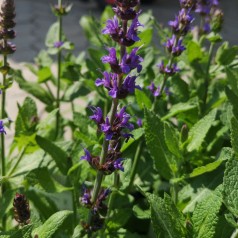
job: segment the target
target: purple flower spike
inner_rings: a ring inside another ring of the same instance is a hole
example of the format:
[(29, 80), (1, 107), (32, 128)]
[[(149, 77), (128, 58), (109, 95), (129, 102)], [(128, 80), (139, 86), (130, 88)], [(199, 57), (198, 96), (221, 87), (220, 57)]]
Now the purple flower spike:
[(3, 121), (0, 120), (0, 133), (2, 133), (6, 134), (6, 131), (5, 130)]
[(132, 70), (136, 68), (138, 73), (140, 73), (142, 69), (142, 67), (140, 63), (143, 62), (143, 58), (136, 54), (139, 48), (134, 48), (130, 54), (125, 54), (122, 59), (121, 66), (120, 64), (123, 73), (127, 74)]
[(90, 153), (87, 149), (84, 148), (85, 155), (83, 156), (81, 156), (80, 160), (85, 160), (89, 162), (90, 164), (92, 161), (92, 157)]
[(100, 107), (96, 107), (90, 106), (92, 107), (89, 107), (93, 112), (94, 113), (91, 117), (90, 115), (90, 119), (91, 119), (97, 123), (99, 125), (104, 122), (103, 115), (103, 113)]
[(120, 171), (124, 172), (123, 161), (123, 160), (124, 159), (120, 158), (116, 160), (113, 165), (115, 166), (113, 167), (117, 170), (122, 170)]

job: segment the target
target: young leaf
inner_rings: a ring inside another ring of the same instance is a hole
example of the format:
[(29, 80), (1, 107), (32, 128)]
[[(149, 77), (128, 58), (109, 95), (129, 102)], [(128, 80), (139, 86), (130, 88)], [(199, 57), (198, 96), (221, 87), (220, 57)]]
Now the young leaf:
[(216, 115), (217, 110), (212, 110), (211, 112), (199, 121), (193, 126), (189, 132), (189, 136), (188, 139), (189, 143), (187, 147), (187, 150), (190, 152), (194, 150), (199, 150), (200, 147), (206, 136), (206, 135), (211, 127), (213, 122), (214, 122)]
[(159, 171), (160, 175), (169, 180), (172, 176), (172, 171), (170, 165), (171, 157), (172, 155), (168, 149), (165, 142), (164, 137), (164, 123), (152, 112), (147, 109), (146, 108), (144, 112), (145, 114), (145, 122), (144, 124), (146, 141), (148, 148), (150, 154), (154, 162), (155, 168)]
[(227, 160), (226, 167), (223, 180), (224, 191), (224, 201), (228, 209), (237, 217), (238, 217), (238, 185), (237, 181), (238, 173), (238, 160), (234, 159)]
[(195, 209), (193, 214), (192, 219), (194, 226), (194, 233), (193, 237), (196, 238), (213, 238), (216, 230), (216, 226), (218, 221), (218, 214), (222, 204), (222, 196), (221, 192), (222, 188), (220, 185), (215, 191), (210, 194), (207, 198), (198, 203)]
[(165, 194), (163, 199), (152, 194), (146, 194), (149, 202), (151, 206), (151, 215), (154, 232), (156, 233), (157, 237), (170, 238), (181, 238), (186, 237), (186, 230), (184, 226), (185, 222), (185, 219), (182, 213), (178, 210), (176, 206), (173, 202), (169, 195)]
[(238, 132), (238, 121), (234, 116), (231, 120), (231, 139), (232, 147), (235, 153), (237, 160), (238, 158), (238, 142), (237, 138)]
[(39, 136), (36, 136), (36, 141), (39, 146), (46, 152), (49, 153), (54, 160), (57, 166), (61, 172), (65, 175), (67, 174), (68, 167), (67, 164), (67, 157), (68, 159), (66, 152), (64, 151), (59, 147), (54, 144), (49, 140)]
[(200, 45), (196, 42), (194, 41), (190, 41), (187, 46), (187, 50), (188, 60), (191, 62), (195, 61), (193, 60), (198, 60), (202, 58), (203, 55), (202, 52)]
[(43, 225), (37, 228), (33, 231), (33, 236), (39, 235), (38, 236), (38, 237), (43, 238), (51, 238), (61, 227), (67, 218), (69, 218), (72, 214), (72, 212), (70, 211), (64, 210), (66, 211), (60, 211), (54, 214), (48, 219), (46, 221)]

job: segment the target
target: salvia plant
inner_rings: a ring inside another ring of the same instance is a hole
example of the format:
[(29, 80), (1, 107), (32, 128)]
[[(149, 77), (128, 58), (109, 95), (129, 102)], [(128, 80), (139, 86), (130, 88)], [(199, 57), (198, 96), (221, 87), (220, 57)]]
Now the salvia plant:
[[(7, 238), (93, 237), (228, 238), (238, 237), (238, 186), (236, 180), (238, 176), (238, 144), (236, 136), (238, 131), (238, 45), (230, 46), (221, 36), (222, 25), (224, 16), (218, 0), (179, 0), (180, 11), (163, 27), (150, 13), (141, 11), (139, 0), (115, 0), (113, 8), (107, 6), (99, 20), (92, 16), (82, 16), (80, 22), (90, 46), (78, 55), (74, 55), (73, 46), (64, 33), (63, 21), (73, 6), (61, 0), (50, 6), (57, 21), (50, 27), (45, 40), (46, 48), (39, 52), (34, 63), (26, 63), (23, 71), (11, 68), (8, 56), (17, 49), (10, 41), (15, 37), (15, 9), (13, 0), (4, 0), (1, 5), (0, 22), (0, 51), (2, 55), (0, 70), (2, 74), (0, 131), (1, 135), (1, 164), (0, 237)], [(7, 114), (7, 90), (14, 81), (28, 94), (23, 103), (18, 105), (17, 119)], [(4, 144), (9, 131), (14, 129), (15, 133), (9, 148)], [(30, 78), (24, 74), (25, 70), (31, 71)]]

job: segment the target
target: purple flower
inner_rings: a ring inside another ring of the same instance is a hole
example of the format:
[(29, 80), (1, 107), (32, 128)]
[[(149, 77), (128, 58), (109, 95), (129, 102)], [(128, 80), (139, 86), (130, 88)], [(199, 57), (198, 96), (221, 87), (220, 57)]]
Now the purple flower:
[(116, 55), (116, 49), (112, 47), (113, 48), (107, 48), (107, 49), (109, 53), (109, 55), (107, 56), (103, 56), (101, 59), (103, 63), (107, 63), (115, 65), (118, 65), (118, 61)]
[(91, 116), (90, 115), (90, 119), (91, 119), (97, 123), (99, 125), (104, 122), (103, 115), (101, 108), (99, 107), (90, 106), (89, 108), (93, 111), (94, 114)]
[(100, 86), (103, 85), (105, 88), (110, 89), (111, 87), (111, 78), (117, 78), (117, 75), (112, 73), (109, 73), (105, 71), (104, 73), (103, 71), (103, 74), (104, 78), (102, 79), (96, 79), (95, 84), (96, 86)]
[(136, 88), (140, 90), (141, 90), (141, 87), (137, 85), (136, 85), (135, 81), (137, 77), (135, 76), (130, 76), (128, 75), (124, 80), (123, 84), (122, 85), (122, 89), (123, 91), (127, 91), (127, 93), (134, 93), (135, 89)]
[(127, 74), (132, 70), (136, 68), (138, 73), (140, 73), (142, 69), (142, 67), (140, 63), (143, 62), (143, 58), (136, 54), (139, 48), (134, 48), (130, 54), (127, 54), (127, 53), (123, 56), (122, 61), (120, 65), (123, 73)]
[(143, 125), (142, 120), (143, 119), (139, 118), (137, 120), (137, 125), (140, 127), (144, 126)]
[(158, 88), (156, 88), (154, 83), (152, 82), (147, 88), (149, 89), (154, 96), (154, 97), (158, 97), (160, 94), (160, 89), (159, 85)]
[(108, 117), (106, 117), (106, 119), (105, 123), (102, 123), (101, 126), (101, 131), (104, 132), (105, 136), (106, 136), (106, 140), (111, 140), (113, 136), (113, 131), (112, 133), (110, 122)]
[(126, 36), (128, 40), (131, 40), (135, 42), (139, 41), (140, 39), (137, 34), (137, 31), (138, 27), (143, 26), (139, 21), (138, 19), (140, 12), (138, 12), (136, 17), (133, 20), (130, 27), (129, 28), (129, 29)]
[(2, 120), (0, 120), (0, 133), (2, 133), (6, 134), (5, 127), (4, 129), (4, 124)]
[(80, 160), (85, 160), (89, 162), (90, 164), (92, 161), (92, 157), (90, 153), (87, 149), (84, 148), (85, 155), (83, 156), (81, 156)]
[(118, 20), (116, 16), (113, 17), (115, 18), (107, 20), (106, 25), (106, 26), (102, 31), (103, 34), (109, 34), (112, 38), (114, 41), (118, 42), (120, 39), (122, 34), (122, 30), (120, 26), (119, 27), (119, 23)]
[(54, 47), (56, 48), (60, 48), (64, 43), (63, 41), (58, 41), (54, 43)]
[(172, 51), (171, 51), (173, 55), (173, 56), (177, 56), (181, 55), (184, 50), (186, 49), (182, 44), (182, 40), (178, 40), (177, 44), (176, 45), (172, 47)]
[(119, 111), (120, 112), (116, 114), (116, 118), (115, 119), (116, 125), (117, 127), (129, 129), (131, 132), (134, 128), (133, 124), (129, 123), (130, 115), (125, 112), (126, 111), (126, 107), (124, 107)]
[(83, 195), (80, 200), (81, 200), (81, 203), (86, 206), (90, 206), (92, 205), (91, 200), (91, 193), (89, 189), (88, 190), (84, 184), (83, 187)]
[(123, 160), (124, 159), (120, 158), (116, 160), (113, 165), (115, 166), (113, 167), (117, 170), (122, 170), (120, 171), (124, 172), (123, 161)]
[(164, 74), (168, 74), (166, 75), (171, 76), (175, 74), (175, 73), (180, 71), (180, 70), (177, 66), (177, 64), (173, 64), (172, 66), (169, 65), (165, 66), (163, 60), (161, 63), (157, 65), (159, 67), (160, 73)]

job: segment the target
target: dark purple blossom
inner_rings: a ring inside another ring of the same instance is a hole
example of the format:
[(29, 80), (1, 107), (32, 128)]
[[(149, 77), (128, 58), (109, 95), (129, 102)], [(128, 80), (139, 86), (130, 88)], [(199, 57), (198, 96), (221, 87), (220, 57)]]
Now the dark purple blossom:
[(102, 79), (98, 78), (97, 80), (96, 78), (95, 85), (97, 86), (101, 86), (102, 84), (105, 88), (110, 89), (111, 89), (112, 85), (111, 86), (111, 81), (116, 81), (117, 79), (117, 74), (111, 73), (109, 73), (105, 71), (104, 73), (103, 71), (103, 74), (104, 78)]
[(90, 119), (91, 119), (97, 123), (97, 125), (99, 125), (104, 122), (103, 115), (103, 113), (100, 107), (96, 107), (90, 106), (89, 108), (92, 110), (94, 114), (91, 116), (90, 115)]
[(112, 38), (114, 41), (118, 42), (120, 39), (122, 34), (122, 30), (120, 26), (119, 27), (119, 22), (116, 16), (113, 17), (115, 18), (107, 20), (106, 25), (106, 26), (102, 31), (103, 34), (109, 34)]
[(128, 54), (126, 53), (123, 57), (120, 65), (123, 73), (127, 74), (132, 70), (136, 68), (138, 73), (140, 73), (142, 69), (142, 65), (139, 63), (143, 62), (143, 58), (136, 54), (139, 48), (135, 48), (130, 52), (132, 53)]
[(159, 87), (155, 87), (155, 84), (152, 82), (147, 88), (150, 90), (154, 97), (156, 97), (160, 95), (160, 87), (158, 86)]
[(166, 75), (171, 76), (175, 74), (175, 73), (180, 71), (179, 68), (178, 68), (176, 63), (172, 64), (171, 66), (169, 65), (165, 66), (163, 61), (158, 65), (157, 66), (159, 67), (160, 73), (164, 74), (168, 74)]
[(0, 133), (2, 133), (6, 134), (5, 127), (4, 129), (4, 124), (2, 120), (0, 120)]
[(117, 170), (122, 170), (120, 171), (124, 172), (123, 161), (123, 160), (124, 159), (120, 158), (116, 160), (113, 165), (115, 166), (113, 167)]
[(85, 160), (89, 162), (90, 164), (92, 161), (92, 157), (90, 153), (87, 149), (84, 148), (85, 155), (83, 156), (81, 156), (80, 160)]
[(119, 18), (123, 20), (133, 20), (136, 16), (137, 13), (136, 12), (133, 8), (129, 8), (125, 10), (120, 9), (120, 7), (117, 7), (113, 8), (114, 11)]
[(106, 119), (105, 123), (102, 123), (101, 126), (101, 131), (105, 134), (106, 140), (111, 140), (113, 136), (113, 133), (111, 129), (111, 125), (108, 117), (106, 117)]
[(141, 12), (137, 13), (137, 15), (133, 20), (130, 26), (126, 36), (127, 38), (127, 39), (131, 40), (135, 42), (139, 41), (140, 39), (137, 34), (138, 27), (141, 27), (139, 26), (143, 27), (143, 24), (140, 23), (138, 19), (140, 13)]
[(83, 187), (83, 195), (80, 200), (81, 200), (81, 203), (85, 206), (90, 206), (92, 205), (91, 200), (91, 191), (89, 189), (88, 190), (84, 184)]
[(124, 80), (124, 81), (122, 85), (122, 89), (123, 91), (127, 91), (127, 95), (129, 93), (134, 93), (134, 92), (136, 88), (140, 90), (141, 90), (141, 87), (138, 85), (136, 85), (135, 81), (137, 77), (135, 76), (130, 76), (128, 75)]
[(114, 122), (116, 125), (116, 127), (126, 128), (131, 131), (135, 128), (134, 127), (133, 124), (129, 123), (130, 118), (131, 118), (129, 114), (126, 113), (126, 107), (124, 107), (119, 111), (120, 112), (116, 114), (116, 117)]

